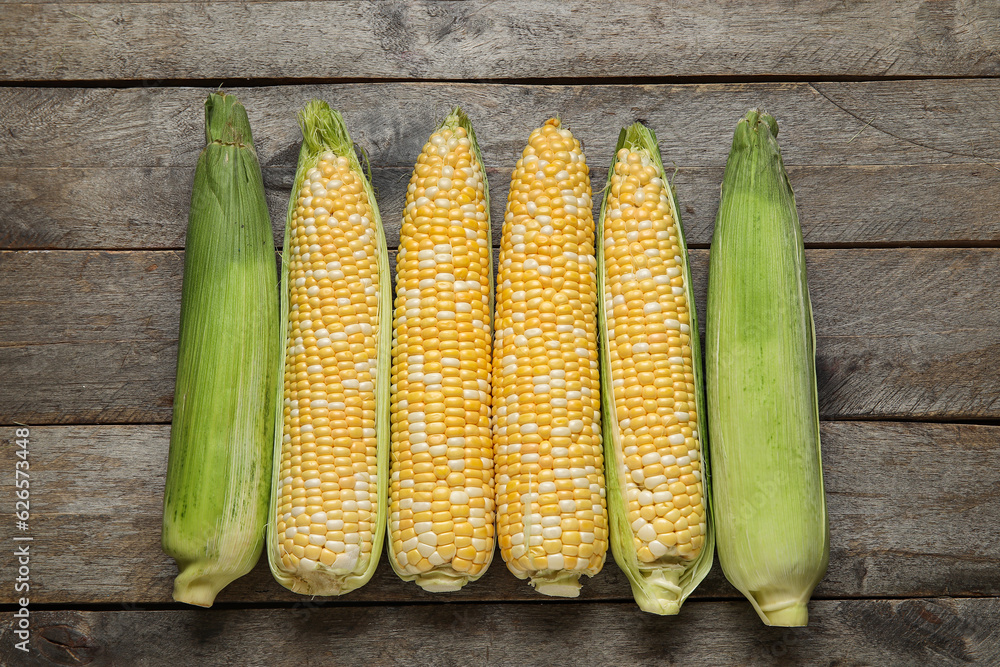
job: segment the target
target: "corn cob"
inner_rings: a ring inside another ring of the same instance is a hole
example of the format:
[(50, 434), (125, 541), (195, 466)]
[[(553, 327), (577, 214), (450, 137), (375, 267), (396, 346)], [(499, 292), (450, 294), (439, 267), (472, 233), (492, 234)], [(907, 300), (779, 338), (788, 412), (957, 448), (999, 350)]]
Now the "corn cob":
[(533, 132), (513, 172), (501, 244), (496, 315), (497, 339), (494, 351), (494, 425), (499, 543), (509, 570), (545, 595), (578, 597), (582, 573), (592, 577), (602, 569), (607, 550), (608, 531), (601, 446), (597, 325), (596, 263), (589, 171), (579, 142), (555, 117)]
[(381, 221), (371, 184), (363, 173), (341, 115), (323, 102), (311, 101), (300, 114), (303, 142), (287, 217), (281, 287), (284, 328), (282, 378), (276, 414), (275, 456), (268, 554), (272, 574), (284, 587), (308, 595), (341, 595), (366, 584), (377, 566), (384, 537), (389, 437), (388, 414), (390, 339), (387, 327), (391, 304), (388, 256)]
[(738, 123), (726, 167), (711, 249), (706, 346), (709, 423), (713, 438), (713, 495), (720, 562), (727, 579), (749, 599), (765, 624), (781, 626), (807, 625), (807, 599), (827, 570), (829, 539), (821, 466), (815, 360), (815, 336), (805, 268), (803, 243), (793, 196), (776, 140), (777, 125), (773, 117), (753, 110)]
[(466, 115), (456, 108), (424, 145), (408, 187), (398, 255), (393, 350), (391, 419), (392, 423), (391, 471), (390, 562), (397, 574), (429, 591), (453, 591), (481, 576), (491, 562), (494, 546), (494, 504), (492, 442), (490, 426), (492, 263), (487, 179), (471, 125)]
[(273, 241), (260, 170), (245, 109), (231, 96), (213, 92), (205, 102), (206, 142), (196, 167), (186, 242), (177, 374), (164, 505), (162, 547), (177, 563), (180, 571), (172, 594), (177, 601), (209, 607), (221, 589), (253, 568), (260, 555), (267, 512), (277, 340), (277, 299)]
[(668, 184), (654, 133), (639, 122), (621, 132), (611, 167), (598, 232), (602, 242), (598, 255), (603, 296), (601, 307), (604, 390), (604, 421), (612, 547), (615, 560), (629, 578), (636, 601), (645, 612), (673, 615), (711, 568), (714, 544), (707, 489), (705, 433), (698, 334), (687, 251), (675, 196)]

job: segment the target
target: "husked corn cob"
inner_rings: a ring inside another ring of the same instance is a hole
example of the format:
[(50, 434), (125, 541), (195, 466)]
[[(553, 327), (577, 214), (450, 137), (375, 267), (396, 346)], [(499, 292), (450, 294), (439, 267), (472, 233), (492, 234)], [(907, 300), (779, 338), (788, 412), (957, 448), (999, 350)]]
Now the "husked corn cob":
[(392, 377), (392, 444), (390, 540), (390, 562), (399, 576), (429, 591), (453, 591), (481, 576), (491, 562), (494, 546), (493, 451), (490, 424), (492, 270), (487, 179), (471, 125), (466, 115), (456, 108), (432, 135), (418, 159), (408, 188), (398, 254)]
[(277, 357), (277, 302), (273, 240), (259, 164), (254, 149), (246, 110), (233, 96), (213, 92), (205, 102), (206, 142), (195, 171), (185, 250), (177, 376), (164, 501), (162, 547), (180, 567), (172, 595), (176, 601), (209, 608), (222, 587), (251, 570), (259, 559), (267, 516)]
[(502, 555), (510, 571), (546, 595), (573, 597), (579, 595), (581, 574), (592, 576), (601, 571), (607, 551), (608, 533), (601, 440), (597, 324), (597, 281), (589, 171), (579, 142), (555, 117), (533, 132), (513, 172), (501, 245), (496, 316), (497, 338), (494, 354), (494, 427), (499, 539)]
[(772, 116), (752, 110), (738, 123), (727, 163), (711, 249), (706, 337), (708, 413), (713, 440), (713, 505), (717, 518), (719, 560), (727, 579), (748, 598), (766, 625), (799, 626), (808, 624), (807, 604), (813, 590), (825, 574), (829, 552), (829, 531), (822, 474), (815, 361), (815, 336), (806, 272), (803, 242), (794, 199), (776, 140), (778, 127)]
[(707, 492), (699, 347), (687, 252), (676, 203), (664, 171), (654, 133), (639, 122), (622, 131), (611, 168), (600, 224), (601, 247), (602, 319), (604, 332), (605, 426), (614, 559), (629, 577), (636, 600), (643, 610), (660, 614), (677, 614), (683, 601), (711, 569), (713, 544)]
[(296, 592), (312, 595), (338, 595), (354, 590), (368, 581), (377, 565), (384, 537), (389, 431), (388, 418), (390, 293), (388, 256), (379, 214), (370, 183), (362, 171), (342, 117), (323, 102), (312, 101), (300, 113), (303, 141), (296, 180), (292, 191), (285, 238), (282, 296), (285, 323), (283, 385), (278, 407), (272, 510), (268, 553), (272, 573), (281, 584)]

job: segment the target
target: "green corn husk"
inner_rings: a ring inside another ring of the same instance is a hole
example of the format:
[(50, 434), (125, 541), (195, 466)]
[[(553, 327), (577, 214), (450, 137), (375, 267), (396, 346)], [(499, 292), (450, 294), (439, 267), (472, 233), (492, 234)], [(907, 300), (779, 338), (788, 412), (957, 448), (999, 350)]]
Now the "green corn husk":
[(246, 111), (234, 97), (214, 92), (205, 103), (207, 145), (199, 157), (195, 175), (186, 243), (177, 374), (164, 505), (162, 547), (177, 562), (180, 572), (176, 579), (173, 596), (176, 601), (208, 607), (222, 588), (252, 569), (261, 554), (267, 511), (278, 328), (275, 260), (270, 220)]
[(713, 493), (720, 563), (728, 580), (750, 600), (765, 625), (804, 626), (808, 619), (807, 604), (813, 590), (825, 573), (828, 561), (829, 535), (821, 466), (813, 320), (807, 284), (803, 241), (794, 199), (776, 139), (778, 127), (772, 116), (752, 110), (738, 123), (723, 179), (722, 194), (711, 247), (706, 344), (709, 423), (713, 439)]
[[(604, 226), (608, 197), (603, 200), (597, 231), (598, 282), (601, 287), (599, 312), (601, 336), (602, 416), (611, 546), (615, 561), (628, 577), (636, 602), (643, 611), (663, 615), (677, 615), (682, 604), (709, 572), (712, 566), (715, 541), (711, 506), (707, 434), (701, 372), (701, 354), (688, 257), (676, 195), (673, 188), (669, 188), (671, 212), (676, 223), (678, 243), (685, 259), (683, 270), (685, 295), (690, 309), (690, 331), (703, 477), (703, 495), (707, 517), (705, 541), (696, 560), (654, 565), (641, 563), (637, 556), (631, 527), (628, 521), (624, 465), (622, 459), (622, 446), (611, 384), (611, 362), (608, 347), (608, 316), (604, 287), (606, 279), (605, 266)], [(618, 152), (623, 148), (647, 154), (657, 169), (659, 178), (668, 183), (654, 132), (638, 122), (621, 131), (609, 172), (606, 190), (610, 189)]]
[[(290, 573), (283, 569), (276, 530), (280, 489), (280, 475), (284, 412), (284, 383), (278, 382), (274, 412), (274, 463), (271, 483), (272, 490), (267, 540), (267, 555), (272, 574), (279, 583), (297, 593), (312, 595), (342, 595), (361, 587), (371, 579), (380, 558), (386, 532), (390, 442), (389, 401), (391, 381), (391, 337), (392, 314), (390, 268), (384, 231), (373, 188), (355, 152), (353, 143), (341, 114), (331, 109), (326, 102), (314, 100), (307, 104), (299, 114), (299, 122), (303, 136), (298, 165), (287, 214), (282, 257), (290, 258), (291, 229), (298, 197), (308, 171), (316, 166), (324, 153), (332, 153), (338, 157), (346, 157), (366, 192), (372, 213), (372, 224), (377, 230), (377, 261), (379, 269), (379, 330), (377, 338), (379, 360), (376, 379), (376, 415), (377, 469), (375, 515), (372, 527), (373, 546), (369, 557), (359, 559), (353, 571), (345, 572), (319, 563), (311, 573)], [(282, 261), (281, 290), (282, 353), (277, 363), (281, 378), (285, 376), (285, 354), (290, 330), (287, 326), (289, 315), (289, 262)]]

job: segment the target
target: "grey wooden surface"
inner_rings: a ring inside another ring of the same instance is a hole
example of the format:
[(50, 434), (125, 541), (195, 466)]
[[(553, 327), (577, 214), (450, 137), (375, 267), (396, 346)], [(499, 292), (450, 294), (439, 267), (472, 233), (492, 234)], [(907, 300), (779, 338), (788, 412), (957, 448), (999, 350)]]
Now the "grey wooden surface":
[(487, 79), (495, 78), (804, 75), (996, 75), (1000, 69), (995, 48), (1000, 38), (1000, 6), (990, 2), (869, 1), (856, 4), (823, 0), (772, 0), (768, 2), (702, 2), (698, 0), (611, 2), (516, 0), (508, 2), (423, 0), (411, 3), (395, 0), (384, 2), (211, 2), (105, 3), (37, 2), (8, 5), (0, 54), (0, 80), (58, 80), (329, 77), (346, 78)]
[[(453, 604), (317, 607), (305, 604), (289, 609), (222, 610), (211, 613), (192, 611), (39, 611), (39, 653), (17, 665), (173, 665), (199, 667), (208, 664), (267, 666), (278, 664), (328, 665), (332, 664), (449, 667), (456, 665), (677, 665), (874, 665), (885, 666), (995, 664), (1000, 660), (994, 619), (1000, 611), (996, 598), (980, 599), (822, 600), (811, 604), (812, 622), (808, 628), (765, 628), (745, 602), (688, 602), (682, 619), (645, 615), (632, 603), (576, 604)], [(0, 632), (0, 658), (14, 661), (8, 636)]]
[[(236, 89), (251, 118), (278, 241), (300, 141), (295, 114), (310, 98), (324, 98), (344, 113), (355, 140), (370, 157), (390, 244), (395, 244), (408, 174), (434, 120), (458, 102), (468, 110), (478, 130), (493, 192), (494, 239), (498, 237), (511, 169), (529, 130), (557, 112), (583, 142), (596, 184), (603, 181), (620, 127), (641, 118), (656, 129), (666, 163), (676, 170), (676, 184), (690, 244), (705, 247), (710, 240), (722, 171), (736, 120), (749, 108), (760, 105), (776, 115), (781, 125), (780, 142), (798, 200), (806, 244), (834, 246), (995, 244), (1000, 235), (1000, 123), (996, 116), (1000, 85), (995, 78), (920, 81), (784, 83), (622, 86), (411, 84), (293, 85)], [(64, 88), (0, 87), (4, 141), (0, 143), (0, 192), (8, 205), (0, 208), (0, 249), (182, 248), (193, 166), (204, 143), (200, 112), (205, 88)], [(77, 136), (85, 128), (88, 141), (81, 144)]]
[[(915, 0), (626, 3), (509, 1), (335, 2), (0, 2), (0, 545), (11, 544), (16, 423), (32, 426), (32, 654), (12, 649), (14, 550), (0, 546), (0, 665), (314, 664), (529, 665), (1000, 664), (1000, 298), (1000, 3)], [(498, 238), (511, 170), (530, 130), (557, 113), (583, 142), (595, 184), (603, 183), (620, 126), (642, 119), (655, 129), (674, 179), (691, 251), (697, 305), (703, 312), (710, 241), (722, 173), (736, 120), (754, 105), (774, 113), (804, 232), (816, 324), (821, 431), (831, 525), (831, 568), (815, 593), (808, 629), (766, 629), (716, 566), (677, 618), (660, 618), (638, 612), (624, 576), (611, 559), (574, 602), (544, 598), (507, 572), (499, 556), (483, 579), (452, 595), (432, 595), (398, 579), (384, 561), (367, 587), (333, 601), (297, 597), (274, 583), (264, 563), (222, 592), (216, 610), (187, 609), (169, 599), (175, 566), (158, 545), (171, 409), (186, 218), (195, 161), (204, 141), (202, 102), (222, 81), (248, 107), (278, 243), (300, 139), (294, 115), (308, 99), (322, 98), (343, 111), (356, 143), (368, 154), (390, 245), (396, 244), (408, 171), (437, 118), (461, 103), (477, 128), (492, 188), (494, 239)]]
[[(1000, 248), (826, 248), (806, 250), (810, 289), (817, 332), (817, 367), (821, 418), (832, 419), (994, 420), (1000, 410), (1000, 310), (994, 304), (1000, 268)], [(15, 390), (0, 395), (0, 420), (48, 424), (170, 422), (183, 264), (183, 251), (58, 251), (0, 251), (0, 305), (18, 317), (0, 321), (0, 359)], [(697, 308), (704, 313), (707, 288), (708, 250), (690, 251)]]
[[(817, 590), (818, 598), (887, 598), (899, 596), (1000, 595), (995, 565), (1000, 555), (1000, 543), (980, 527), (1000, 523), (1000, 505), (992, 498), (1000, 484), (1000, 426), (888, 422), (824, 421), (821, 432), (831, 527), (831, 560), (828, 574)], [(33, 600), (55, 606), (65, 601), (109, 604), (162, 603), (169, 600), (176, 565), (158, 547), (169, 425), (89, 426), (35, 428), (37, 451), (33, 466), (37, 502), (35, 523), (38, 534), (60, 536), (60, 541), (38, 540), (33, 578)], [(370, 584), (338, 600), (346, 603), (429, 602), (436, 600), (545, 602), (528, 585), (509, 574), (498, 556), (485, 577), (457, 593), (441, 597), (399, 580), (384, 560)], [(218, 602), (235, 604), (303, 601), (273, 581), (264, 561), (254, 571), (222, 592)], [(631, 594), (625, 577), (610, 559), (602, 573), (584, 583), (582, 600), (626, 601)], [(740, 597), (716, 569), (695, 593), (695, 598), (724, 599)], [(11, 589), (0, 589), (0, 604), (13, 604), (17, 597)], [(0, 566), (14, 566), (12, 554), (0, 551)]]

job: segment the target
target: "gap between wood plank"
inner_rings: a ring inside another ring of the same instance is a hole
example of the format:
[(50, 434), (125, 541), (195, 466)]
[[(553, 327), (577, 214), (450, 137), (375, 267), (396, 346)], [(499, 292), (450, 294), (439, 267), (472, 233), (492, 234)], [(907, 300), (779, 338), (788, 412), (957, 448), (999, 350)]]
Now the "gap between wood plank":
[(409, 83), (460, 84), (548, 85), (552, 86), (605, 85), (647, 85), (793, 83), (829, 83), (838, 82), (855, 83), (897, 81), (923, 81), (965, 79), (998, 79), (1000, 75), (957, 74), (953, 75), (879, 75), (857, 76), (817, 75), (762, 75), (740, 76), (716, 75), (688, 76), (600, 77), (506, 78), (450, 79), (433, 79), (400, 77), (372, 78), (341, 78), (319, 77), (291, 78), (259, 78), (133, 79), (115, 80), (97, 79), (4, 81), (2, 87), (67, 88), (147, 88), (170, 87), (237, 88), (283, 86)]
[[(456, 600), (446, 599), (434, 600), (352, 601), (337, 599), (318, 599), (304, 596), (297, 601), (255, 602), (217, 602), (212, 605), (212, 610), (263, 610), (296, 609), (305, 605), (311, 608), (365, 608), (393, 606), (404, 607), (428, 607), (446, 603), (450, 605), (500, 605), (505, 606), (541, 603), (546, 605), (571, 606), (633, 603), (633, 597), (610, 598), (597, 600), (548, 597), (539, 595), (537, 599), (529, 602), (522, 600)], [(198, 608), (182, 603), (54, 603), (30, 604), (31, 612), (52, 611), (75, 611), (88, 612), (111, 611), (190, 611)], [(810, 601), (863, 601), (920, 599), (931, 600), (1000, 600), (1000, 597), (990, 596), (961, 595), (919, 596), (901, 594), (895, 595), (861, 596), (833, 596), (812, 595)], [(745, 597), (692, 598), (689, 604), (706, 603), (736, 603), (747, 602)], [(0, 613), (16, 612), (20, 607), (16, 604), (0, 604)]]
[[(1000, 239), (966, 240), (888, 242), (860, 242), (843, 244), (831, 243), (805, 243), (804, 248), (809, 249), (840, 250), (886, 249), (1000, 249)], [(140, 252), (164, 252), (183, 251), (185, 246), (115, 248), (93, 247), (77, 247), (67, 248), (54, 245), (20, 249), (0, 249), (0, 253), (55, 252), (92, 252), (115, 253)], [(710, 250), (710, 244), (703, 243), (687, 243), (688, 249)], [(493, 248), (500, 248), (499, 244), (495, 244)], [(276, 249), (276, 254), (281, 252)]]
[[(994, 419), (965, 419), (953, 417), (946, 417), (938, 418), (916, 415), (911, 418), (874, 416), (842, 416), (834, 418), (820, 419), (821, 423), (846, 421), (855, 422), (881, 422), (899, 424), (930, 424), (939, 425), (1000, 426), (1000, 418)], [(171, 422), (165, 421), (124, 422), (118, 421), (89, 421), (37, 422), (33, 421), (27, 424), (19, 422), (0, 422), (0, 427), (11, 426), (53, 427), (92, 426), (121, 426), (130, 427), (153, 426), (169, 426)]]

